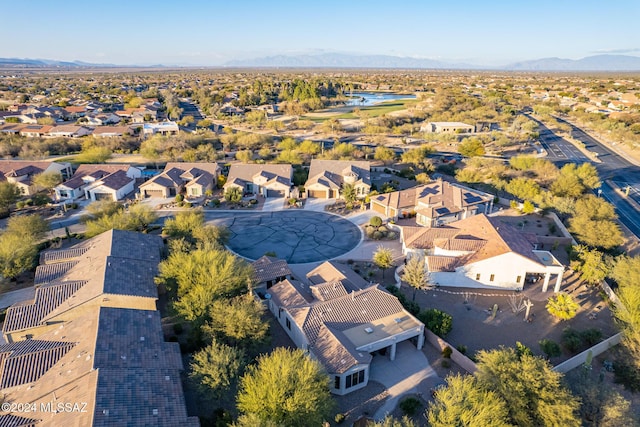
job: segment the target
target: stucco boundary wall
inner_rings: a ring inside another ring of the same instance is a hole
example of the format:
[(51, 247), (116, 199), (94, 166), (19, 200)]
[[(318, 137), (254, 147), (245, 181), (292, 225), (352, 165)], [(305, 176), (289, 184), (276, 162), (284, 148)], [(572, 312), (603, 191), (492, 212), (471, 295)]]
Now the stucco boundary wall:
[(566, 373), (579, 366), (584, 364), (589, 357), (593, 358), (608, 350), (618, 344), (619, 344), (622, 338), (622, 334), (618, 333), (584, 351), (554, 367), (553, 370), (562, 373)]
[(562, 233), (564, 237), (569, 238), (570, 238), (573, 245), (577, 245), (577, 243), (573, 237), (569, 232), (562, 222), (554, 212), (552, 212), (547, 215), (547, 217), (554, 221), (555, 224), (558, 229)]
[(427, 341), (437, 349), (442, 352), (447, 346), (452, 350), (451, 359), (462, 368), (471, 374), (475, 373), (477, 369), (477, 365), (470, 359), (459, 351), (453, 346), (447, 342), (443, 339), (439, 337), (431, 331), (425, 328), (424, 330)]

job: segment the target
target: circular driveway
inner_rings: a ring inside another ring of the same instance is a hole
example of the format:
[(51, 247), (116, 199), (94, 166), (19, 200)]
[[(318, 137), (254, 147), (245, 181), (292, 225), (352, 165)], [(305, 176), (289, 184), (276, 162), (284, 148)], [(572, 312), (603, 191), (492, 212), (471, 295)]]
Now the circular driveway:
[(231, 232), (228, 248), (247, 259), (256, 260), (268, 252), (273, 252), (280, 258), (292, 264), (308, 263), (330, 259), (341, 255), (355, 248), (361, 240), (361, 232), (358, 227), (349, 221), (337, 216), (320, 212), (296, 210), (271, 212), (255, 212), (221, 213), (207, 212), (206, 216), (209, 223), (226, 226)]

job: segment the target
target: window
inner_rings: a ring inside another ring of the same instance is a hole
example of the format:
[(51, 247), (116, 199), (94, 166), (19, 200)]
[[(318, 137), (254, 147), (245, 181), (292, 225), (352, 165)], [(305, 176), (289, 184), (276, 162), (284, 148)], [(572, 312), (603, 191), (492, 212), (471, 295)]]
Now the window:
[(478, 272), (478, 274), (476, 274), (476, 279), (474, 280), (479, 281), (481, 276)]
[(490, 282), (493, 282), (495, 277), (495, 274), (491, 274), (490, 277)]
[(289, 318), (286, 318), (286, 326), (290, 331), (291, 329), (291, 323)]
[(282, 308), (279, 308), (278, 314), (278, 318), (281, 318), (281, 314), (283, 310)]
[(335, 376), (334, 379), (334, 388), (336, 389), (340, 389), (340, 381), (341, 377), (339, 376)]
[(357, 385), (358, 384), (363, 383), (365, 379), (365, 374), (364, 370), (362, 370), (346, 376), (346, 388), (349, 388)]
[(521, 281), (521, 276), (517, 276), (516, 283), (520, 283)]

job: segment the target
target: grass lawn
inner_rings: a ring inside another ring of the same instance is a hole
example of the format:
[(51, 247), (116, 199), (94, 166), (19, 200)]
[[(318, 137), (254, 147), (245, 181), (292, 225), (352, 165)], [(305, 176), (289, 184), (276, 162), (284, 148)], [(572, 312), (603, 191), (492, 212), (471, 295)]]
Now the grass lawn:
[[(392, 112), (406, 109), (418, 103), (418, 100), (414, 99), (407, 99), (405, 100), (396, 100), (384, 102), (373, 106), (361, 107), (354, 106), (354, 109), (359, 108), (361, 112), (366, 112), (369, 117), (377, 117)], [(357, 119), (356, 115), (354, 115), (352, 110), (351, 112), (321, 117), (315, 116), (302, 116), (301, 119), (310, 120), (316, 123), (321, 123), (331, 118), (342, 119)]]

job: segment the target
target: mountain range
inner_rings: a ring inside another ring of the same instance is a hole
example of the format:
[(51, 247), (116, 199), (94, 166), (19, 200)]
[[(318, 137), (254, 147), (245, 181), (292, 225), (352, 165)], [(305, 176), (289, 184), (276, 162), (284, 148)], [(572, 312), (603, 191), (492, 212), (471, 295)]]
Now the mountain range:
[[(348, 68), (397, 69), (424, 69), (461, 70), (466, 69), (487, 70), (524, 71), (640, 71), (640, 57), (624, 55), (595, 55), (576, 60), (560, 58), (547, 58), (517, 62), (495, 67), (491, 67), (468, 63), (451, 62), (422, 58), (418, 58), (383, 55), (359, 55), (339, 53), (324, 53), (322, 54), (280, 55), (249, 59), (235, 60), (224, 63), (223, 67), (254, 68)], [(135, 67), (135, 65), (98, 64), (79, 61), (63, 61), (40, 59), (0, 58), (0, 67), (11, 68), (94, 68)], [(164, 65), (155, 65), (159, 68)]]

